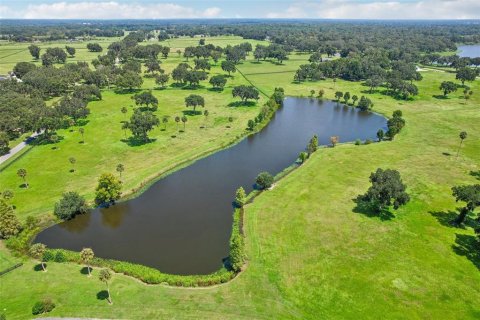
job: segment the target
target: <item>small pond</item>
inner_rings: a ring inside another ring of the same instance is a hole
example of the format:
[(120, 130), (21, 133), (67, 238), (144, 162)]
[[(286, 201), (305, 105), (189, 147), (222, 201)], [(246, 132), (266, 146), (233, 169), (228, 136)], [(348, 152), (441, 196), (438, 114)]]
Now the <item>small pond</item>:
[(463, 45), (458, 47), (458, 52), (459, 50), (458, 56), (463, 57), (468, 57), (473, 58), (480, 57), (480, 44), (476, 44), (478, 45)]
[(374, 113), (362, 111), (329, 101), (290, 97), (285, 99), (283, 107), (279, 109), (269, 124), (260, 132), (231, 147), (199, 160), (187, 167), (173, 173), (155, 183), (137, 198), (119, 203), (109, 208), (99, 208), (70, 220), (51, 227), (41, 232), (34, 241), (43, 243), (52, 248), (61, 248), (79, 251), (85, 247), (92, 247), (96, 256), (128, 261), (156, 268), (165, 273), (178, 274), (207, 274), (218, 270), (222, 265), (222, 259), (228, 256), (233, 209), (232, 202), (237, 188), (243, 186), (248, 194), (252, 189), (255, 178), (259, 172), (264, 171), (276, 174), (292, 164), (314, 134), (318, 135), (320, 144), (328, 144), (331, 136), (338, 135), (341, 142), (370, 139), (375, 139), (378, 128), (386, 129), (386, 119)]

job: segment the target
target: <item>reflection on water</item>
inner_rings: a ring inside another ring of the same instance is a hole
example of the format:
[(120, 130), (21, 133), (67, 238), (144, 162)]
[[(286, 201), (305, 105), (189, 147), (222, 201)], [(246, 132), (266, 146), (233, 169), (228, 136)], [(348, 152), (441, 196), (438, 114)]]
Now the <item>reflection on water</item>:
[(155, 183), (138, 197), (108, 208), (100, 208), (45, 230), (38, 235), (36, 240), (54, 248), (59, 247), (77, 251), (90, 246), (97, 256), (134, 262), (157, 268), (163, 272), (177, 274), (205, 274), (218, 270), (229, 253), (228, 245), (232, 222), (232, 202), (237, 188), (243, 186), (247, 193), (251, 191), (258, 172), (265, 171), (275, 174), (292, 164), (314, 134), (318, 134), (319, 144), (328, 144), (331, 136), (339, 136), (342, 142), (360, 139), (375, 139), (378, 128), (386, 128), (386, 119), (376, 114), (365, 112), (333, 102), (313, 99), (287, 98), (283, 106), (262, 131), (225, 150), (220, 151), (172, 174)]

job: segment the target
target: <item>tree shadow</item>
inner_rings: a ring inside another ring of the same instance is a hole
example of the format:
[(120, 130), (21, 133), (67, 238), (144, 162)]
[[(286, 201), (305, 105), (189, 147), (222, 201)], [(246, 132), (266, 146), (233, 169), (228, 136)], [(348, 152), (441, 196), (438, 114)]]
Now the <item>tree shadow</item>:
[(202, 114), (202, 111), (198, 110), (183, 110), (182, 113), (187, 116), (191, 116), (200, 115)]
[(478, 180), (480, 180), (480, 170), (476, 170), (478, 171), (470, 171), (470, 173), (469, 174), (474, 177)]
[(170, 87), (175, 88), (181, 88), (185, 87), (186, 84), (182, 83), (179, 83), (175, 82), (171, 84), (170, 83)]
[(108, 302), (108, 296), (109, 298), (107, 290), (102, 290), (98, 292), (96, 296), (98, 300), (107, 300)]
[(256, 102), (252, 101), (244, 101), (246, 102), (240, 101), (236, 101), (228, 104), (229, 107), (251, 107), (256, 105)]
[(194, 90), (205, 89), (205, 87), (206, 86), (198, 84), (200, 85), (186, 85), (181, 88), (183, 90)]
[(446, 156), (450, 156), (452, 155), (448, 152), (442, 152), (442, 155)]
[(374, 208), (372, 204), (361, 199), (361, 195), (356, 198), (352, 199), (352, 201), (357, 205), (353, 208), (353, 212), (362, 214), (368, 217), (372, 218), (376, 217), (383, 221), (385, 221), (392, 220), (395, 216), (390, 210), (386, 209), (379, 211), (375, 208)]
[(136, 93), (141, 91), (143, 89), (124, 89), (118, 88), (113, 91), (117, 94), (123, 95), (127, 94), (131, 94)]
[(456, 234), (455, 244), (452, 245), (453, 251), (458, 255), (467, 257), (480, 271), (480, 243), (476, 237), (472, 235)]
[(146, 106), (140, 106), (142, 107), (138, 107), (138, 111), (139, 110), (142, 112), (149, 111), (154, 112), (158, 110), (158, 105), (157, 107), (153, 106), (148, 107)]
[(454, 210), (442, 211), (430, 211), (429, 213), (434, 217), (435, 217), (440, 224), (447, 227), (464, 229), (467, 227), (475, 228), (478, 227), (478, 222), (473, 218), (469, 215), (466, 216), (464, 222), (460, 224), (456, 223), (455, 220), (459, 215), (462, 209), (463, 208), (459, 207)]
[[(40, 263), (35, 265), (34, 264), (33, 270), (37, 272), (40, 271), (44, 271), (42, 267), (42, 264)], [(45, 264), (45, 268), (47, 268), (47, 264), (45, 262), (44, 266)]]
[(77, 119), (76, 125), (81, 127), (82, 126), (88, 125), (87, 124), (91, 121), (87, 119), (79, 119), (78, 121)]
[[(88, 275), (89, 273), (89, 267), (85, 267), (87, 266), (84, 267), (80, 269), (80, 273), (83, 275)], [(90, 274), (93, 270), (90, 266)]]
[(213, 92), (217, 92), (219, 93), (223, 92), (224, 89), (222, 88), (208, 88), (207, 91)]
[(121, 139), (121, 141), (125, 143), (129, 146), (134, 147), (140, 146), (151, 143), (156, 141), (158, 139), (151, 139), (149, 138), (146, 140), (134, 137), (130, 137), (126, 139)]
[(27, 183), (23, 183), (19, 185), (19, 188), (25, 189), (28, 188), (28, 184)]
[(448, 96), (440, 95), (432, 95), (433, 98), (437, 99), (444, 100), (448, 99)]

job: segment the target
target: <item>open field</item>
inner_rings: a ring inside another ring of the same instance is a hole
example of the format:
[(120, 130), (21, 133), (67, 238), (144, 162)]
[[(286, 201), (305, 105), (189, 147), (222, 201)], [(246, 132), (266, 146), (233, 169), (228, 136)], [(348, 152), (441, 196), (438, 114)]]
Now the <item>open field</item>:
[[(32, 304), (43, 297), (52, 297), (58, 306), (49, 316), (71, 316), (143, 319), (171, 318), (178, 319), (365, 319), (477, 319), (480, 315), (480, 258), (475, 254), (473, 230), (449, 227), (457, 205), (451, 196), (451, 186), (479, 181), (469, 173), (480, 170), (480, 80), (468, 84), (475, 93), (467, 104), (458, 91), (446, 99), (437, 99), (439, 84), (445, 80), (454, 80), (454, 73), (426, 71), (418, 85), (420, 94), (411, 101), (402, 101), (377, 93), (369, 95), (375, 104), (374, 110), (388, 116), (396, 109), (401, 109), (408, 124), (394, 141), (357, 146), (351, 144), (321, 149), (304, 165), (281, 180), (273, 190), (263, 193), (245, 208), (245, 218), (248, 264), (246, 270), (230, 283), (211, 288), (193, 289), (148, 286), (124, 275), (114, 275), (111, 287), (114, 305), (109, 305), (103, 298), (104, 285), (97, 279), (98, 269), (90, 279), (80, 272), (81, 265), (49, 263), (48, 272), (34, 271), (35, 262), (29, 259), (23, 267), (1, 277), (0, 309), (6, 312), (8, 319), (24, 319), (30, 317)], [(128, 95), (117, 95), (109, 91), (104, 91), (104, 100), (89, 104), (92, 112), (85, 127), (85, 145), (80, 144), (79, 132), (60, 132), (64, 138), (55, 151), (48, 145), (36, 147), (1, 173), (0, 190), (7, 187), (14, 189), (17, 212), (23, 219), (29, 214), (46, 214), (64, 189), (71, 187), (91, 199), (96, 178), (103, 171), (113, 171), (118, 161), (125, 165), (124, 179), (127, 190), (180, 161), (229, 142), (243, 131), (247, 120), (258, 112), (258, 108), (233, 108), (226, 106), (231, 100), (230, 87), (222, 94), (203, 88), (195, 91), (206, 96), (209, 121), (208, 129), (198, 129), (205, 119), (201, 116), (189, 117), (186, 133), (177, 133), (174, 122), (170, 121), (166, 133), (157, 128), (150, 136), (158, 140), (147, 145), (131, 147), (120, 140), (124, 135), (120, 127), (123, 116), (118, 109), (132, 103)], [(237, 68), (255, 85), (268, 94), (276, 87), (283, 87), (287, 95), (308, 96), (311, 89), (324, 89), (326, 98), (332, 98), (337, 90), (362, 95), (366, 88), (359, 83), (338, 80), (335, 85), (331, 80), (298, 84), (292, 83), (294, 72), (308, 55), (292, 55), (284, 65), (265, 62), (246, 61)], [(378, 167), (398, 169), (406, 183), (412, 201), (398, 211), (392, 220), (384, 220), (355, 212), (353, 199), (368, 188), (368, 175)], [(159, 99), (159, 114), (178, 115), (184, 110), (183, 99), (191, 91), (169, 88), (153, 91)], [(30, 189), (21, 191), (15, 171), (24, 166), (29, 172)], [(469, 132), (459, 157), (455, 157), (459, 143), (458, 133), (463, 130)], [(69, 156), (77, 157), (76, 173), (69, 173)], [(227, 85), (247, 82), (237, 72)], [(178, 63), (172, 55), (163, 66), (167, 70)], [(231, 130), (225, 127), (228, 115), (235, 118)], [(153, 84), (147, 80), (143, 87), (152, 88)], [(2, 248), (0, 257), (10, 257)]]

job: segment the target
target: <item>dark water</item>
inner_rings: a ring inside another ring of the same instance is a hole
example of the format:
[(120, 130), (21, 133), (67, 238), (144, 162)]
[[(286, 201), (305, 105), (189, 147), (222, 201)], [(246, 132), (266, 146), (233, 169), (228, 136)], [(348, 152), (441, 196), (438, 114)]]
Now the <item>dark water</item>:
[(116, 205), (107, 209), (96, 209), (89, 213), (46, 229), (37, 236), (36, 241), (53, 248), (63, 248), (78, 251), (85, 247), (91, 247), (97, 256), (133, 262), (157, 268), (162, 272), (174, 274), (206, 274), (218, 270), (222, 265), (222, 259), (228, 256), (229, 250), (228, 245), (232, 221), (232, 201), (237, 188), (242, 185), (247, 192), (251, 191), (255, 178), (259, 172), (266, 171), (275, 174), (292, 164), (314, 134), (318, 135), (320, 144), (327, 144), (331, 135), (338, 135), (341, 141), (353, 141), (357, 139), (375, 138), (377, 130), (386, 126), (386, 119), (373, 113), (363, 112), (331, 102), (297, 98), (287, 98), (283, 106), (265, 129), (230, 148), (216, 153), (170, 175), (154, 184), (137, 198)]
[(458, 47), (459, 53), (457, 54), (461, 57), (469, 57), (471, 58), (480, 57), (480, 44), (478, 45), (466, 45), (460, 46)]

